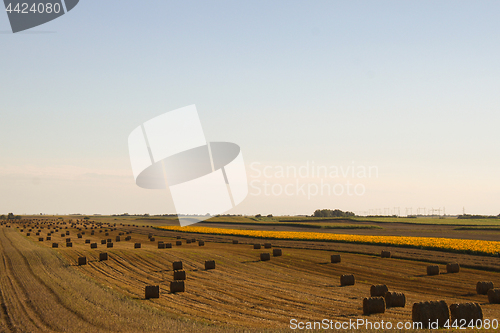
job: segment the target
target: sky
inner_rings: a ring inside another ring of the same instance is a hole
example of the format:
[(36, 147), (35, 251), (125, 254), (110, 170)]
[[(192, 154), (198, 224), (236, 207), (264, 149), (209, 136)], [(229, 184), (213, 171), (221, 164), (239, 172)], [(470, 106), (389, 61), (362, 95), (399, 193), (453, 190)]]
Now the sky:
[[(248, 178), (249, 196), (228, 214), (310, 214), (320, 208), (349, 210), (359, 214), (408, 214), (439, 209), (447, 214), (500, 214), (499, 152), (500, 91), (500, 2), (494, 1), (187, 1), (109, 2), (82, 0), (72, 11), (55, 20), (26, 31), (12, 34), (6, 12), (0, 12), (0, 213), (44, 214), (161, 214), (176, 213), (169, 190), (144, 190), (135, 184), (130, 163), (127, 139), (132, 130), (153, 117), (195, 103), (207, 140), (234, 142), (241, 147)], [(328, 170), (328, 174), (313, 175), (314, 169)]]

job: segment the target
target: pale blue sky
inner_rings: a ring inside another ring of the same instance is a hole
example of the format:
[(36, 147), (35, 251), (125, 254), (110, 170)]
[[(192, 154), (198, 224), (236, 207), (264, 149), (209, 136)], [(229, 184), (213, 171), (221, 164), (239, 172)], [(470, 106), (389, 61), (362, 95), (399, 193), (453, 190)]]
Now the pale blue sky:
[[(129, 165), (127, 137), (136, 126), (162, 113), (195, 103), (208, 140), (238, 142), (248, 166), (255, 161), (265, 165), (304, 165), (309, 161), (328, 166), (377, 165), (379, 178), (358, 180), (366, 189), (364, 196), (277, 196), (251, 195), (233, 213), (311, 214), (316, 208), (340, 208), (358, 212), (389, 207), (446, 207), (447, 213), (469, 213), (500, 214), (499, 155), (498, 151), (500, 110), (500, 2), (492, 1), (195, 1), (103, 2), (82, 0), (71, 12), (58, 19), (24, 33), (11, 34), (6, 13), (0, 13), (0, 212), (35, 213), (169, 213), (174, 211), (168, 193), (144, 190), (135, 186)], [(282, 185), (296, 180), (270, 179)], [(300, 181), (312, 183), (319, 181), (311, 178)]]

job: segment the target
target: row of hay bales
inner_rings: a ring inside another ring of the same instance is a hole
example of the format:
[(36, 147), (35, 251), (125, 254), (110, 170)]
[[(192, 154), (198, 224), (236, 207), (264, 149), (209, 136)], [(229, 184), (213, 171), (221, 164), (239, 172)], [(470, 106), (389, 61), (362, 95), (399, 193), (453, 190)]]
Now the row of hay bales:
[[(270, 253), (264, 252), (265, 253), (260, 253), (260, 261), (268, 261), (272, 258)], [(273, 249), (273, 257), (277, 257), (282, 256), (283, 252), (282, 249)], [(253, 243), (253, 249), (261, 249), (262, 247), (263, 246), (259, 243), (255, 243), (254, 245)], [(272, 248), (272, 244), (270, 243), (265, 243), (264, 246), (265, 249), (270, 249)], [(233, 240), (233, 244), (238, 244), (238, 240)]]
[(376, 313), (385, 313), (386, 308), (395, 307), (405, 307), (406, 303), (406, 298), (404, 293), (397, 292), (393, 292), (389, 291), (387, 285), (372, 285), (370, 289), (370, 297), (364, 298), (363, 301), (363, 313), (366, 315)]
[[(183, 261), (176, 261), (172, 263), (173, 271), (173, 281), (170, 282), (170, 292), (172, 293), (185, 292), (185, 282), (187, 279), (187, 274), (183, 267)], [(160, 288), (157, 284), (157, 286), (145, 286), (145, 299), (159, 298), (160, 292)], [(205, 270), (212, 270), (216, 268), (215, 260), (206, 260), (205, 263)]]
[[(447, 273), (459, 273), (460, 269), (460, 267), (459, 263), (449, 263), (446, 265), (446, 269)], [(427, 268), (427, 275), (431, 276), (438, 275), (440, 274), (440, 270), (438, 265), (428, 265)]]
[(425, 328), (437, 329), (439, 327), (447, 327), (451, 326), (453, 322), (457, 321), (458, 322), (465, 321), (467, 326), (471, 321), (475, 324), (478, 320), (483, 321), (483, 313), (480, 305), (477, 303), (467, 302), (469, 303), (455, 303), (450, 305), (449, 308), (445, 301), (427, 301), (423, 302), (414, 303), (412, 309), (412, 321), (422, 323), (422, 327)]
[(478, 281), (476, 285), (476, 290), (477, 294), (483, 295), (487, 295), (489, 303), (496, 304), (500, 304), (500, 288), (494, 288), (494, 286), (493, 282), (489, 281)]

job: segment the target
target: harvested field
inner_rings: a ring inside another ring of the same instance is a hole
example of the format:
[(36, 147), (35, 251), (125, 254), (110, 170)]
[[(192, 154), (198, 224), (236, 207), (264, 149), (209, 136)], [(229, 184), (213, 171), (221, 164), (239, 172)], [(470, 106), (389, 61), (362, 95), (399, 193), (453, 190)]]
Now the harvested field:
[[(260, 261), (260, 254), (270, 252), (265, 249), (252, 249), (256, 239), (243, 238), (233, 245), (234, 236), (212, 236), (197, 234), (195, 239), (205, 241), (205, 246), (201, 247), (196, 243), (165, 249), (158, 249), (157, 243), (148, 241), (149, 228), (118, 225), (117, 230), (108, 231), (110, 237), (115, 237), (120, 232), (132, 232), (134, 241), (123, 240), (114, 244), (112, 249), (100, 244), (95, 250), (84, 243), (86, 239), (99, 244), (105, 232), (88, 233), (74, 241), (71, 248), (62, 247), (51, 249), (51, 242), (39, 242), (36, 235), (28, 237), (11, 228), (0, 228), (0, 237), (3, 255), (25, 251), (34, 257), (47, 258), (40, 266), (26, 265), (24, 269), (37, 269), (32, 293), (45, 292), (38, 281), (42, 280), (57, 297), (44, 301), (42, 296), (33, 298), (37, 308), (32, 311), (45, 318), (46, 329), (35, 329), (41, 331), (89, 331), (152, 331), (155, 324), (142, 321), (149, 316), (157, 322), (164, 321), (170, 332), (183, 332), (210, 330), (214, 324), (219, 332), (223, 326), (229, 330), (234, 326), (254, 329), (258, 331), (286, 329), (291, 318), (304, 321), (327, 319), (342, 321), (363, 318), (363, 299), (369, 295), (371, 286), (381, 284), (406, 295), (406, 307), (390, 307), (383, 313), (371, 314), (370, 320), (411, 321), (412, 303), (444, 299), (449, 304), (480, 303), (485, 318), (500, 318), (500, 308), (495, 304), (489, 304), (487, 296), (476, 294), (476, 281), (498, 281), (498, 272), (472, 269), (463, 264), (467, 258), (494, 259), (460, 254), (438, 253), (445, 256), (442, 262), (460, 262), (460, 273), (426, 276), (427, 261), (403, 259), (399, 248), (394, 251), (391, 259), (380, 258), (381, 247), (360, 245), (313, 242), (273, 241), (273, 245), (286, 249), (281, 255), (265, 262)], [(170, 285), (174, 277), (172, 264), (179, 260), (188, 277), (184, 292), (170, 293)], [(9, 295), (7, 308), (13, 311), (27, 306), (6, 287), (13, 277), (2, 273), (2, 294)], [(177, 239), (178, 232), (159, 231), (154, 233), (157, 240), (172, 243)], [(160, 285), (160, 297), (145, 300), (145, 287)], [(355, 285), (342, 288), (339, 281), (343, 274), (353, 274), (356, 279)], [(62, 313), (70, 312), (69, 320), (52, 324), (56, 309)], [(417, 252), (428, 261), (435, 260), (434, 252), (415, 249), (400, 249)], [(101, 316), (88, 309), (88, 302), (93, 302), (103, 309)], [(342, 261), (334, 264), (330, 263), (333, 250), (342, 253)], [(217, 270), (205, 270), (205, 261), (217, 260)], [(52, 310), (42, 304), (51, 304), (57, 298), (62, 305)], [(87, 265), (76, 266), (77, 258), (87, 256)], [(109, 260), (99, 261), (99, 255), (105, 249)], [(9, 332), (8, 320), (2, 319), (2, 329)], [(108, 321), (110, 314), (117, 313), (117, 320)], [(134, 249), (134, 242), (139, 242), (143, 245), (140, 249)], [(185, 324), (180, 318), (190, 319), (188, 329)], [(31, 325), (29, 320), (18, 325)], [(5, 251), (10, 239), (11, 249)], [(16, 315), (23, 319), (23, 311)], [(77, 231), (73, 228), (69, 228), (71, 234)], [(113, 305), (120, 309), (107, 309)], [(1, 272), (10, 272), (2, 267)], [(42, 267), (52, 267), (49, 271)]]

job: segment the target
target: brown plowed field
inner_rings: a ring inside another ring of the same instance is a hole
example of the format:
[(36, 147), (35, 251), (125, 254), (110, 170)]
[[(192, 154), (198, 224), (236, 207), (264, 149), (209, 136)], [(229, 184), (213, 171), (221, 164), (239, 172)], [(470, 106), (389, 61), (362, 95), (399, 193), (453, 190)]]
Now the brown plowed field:
[[(485, 257), (412, 249), (393, 248), (389, 250), (399, 258), (382, 259), (378, 254), (383, 247), (363, 245), (310, 242), (272, 241), (274, 247), (283, 248), (283, 257), (272, 257), (272, 249), (254, 250), (250, 243), (268, 241), (240, 238), (240, 244), (232, 245), (232, 237), (185, 234), (124, 225), (115, 227), (119, 230), (109, 231), (108, 225), (91, 237), (89, 228), (80, 240), (76, 235), (79, 230), (69, 227), (52, 234), (52, 241), (46, 241), (47, 225), (37, 237), (34, 225), (29, 237), (14, 226), (10, 228), (0, 227), (2, 325), (1, 330), (6, 332), (57, 331), (80, 332), (115, 331), (155, 331), (188, 332), (207, 330), (224, 331), (241, 328), (266, 329), (273, 331), (287, 328), (292, 318), (302, 321), (320, 321), (325, 318), (340, 321), (362, 318), (374, 321), (411, 321), (411, 305), (415, 302), (430, 300), (444, 300), (449, 303), (477, 302), (481, 304), (485, 318), (500, 319), (500, 305), (489, 304), (486, 296), (475, 294), (476, 281), (491, 281), (500, 286), (497, 258)], [(371, 284), (386, 284), (390, 290), (406, 293), (406, 308), (390, 308), (383, 314), (362, 316), (362, 299), (368, 296)], [(169, 292), (169, 284), (173, 279), (172, 261), (182, 261), (187, 275), (186, 292), (173, 294)], [(447, 275), (445, 265), (440, 265), (442, 274), (438, 276), (426, 276), (428, 262), (458, 261), (462, 264), (488, 269), (461, 268), (460, 273)], [(144, 288), (148, 285), (160, 285), (160, 299), (144, 300)], [(355, 286), (340, 287), (341, 274), (355, 274)], [(131, 240), (115, 242), (117, 233), (131, 231)], [(331, 253), (341, 253), (343, 262), (335, 264), (330, 263)], [(216, 270), (204, 270), (205, 260), (216, 260)], [(271, 261), (262, 262), (258, 258), (261, 252), (271, 252)], [(205, 247), (195, 243), (187, 244), (185, 239), (205, 239)], [(157, 242), (173, 243), (172, 249), (157, 249)], [(109, 249), (99, 241), (112, 238), (115, 247)], [(77, 258), (86, 255), (88, 265), (77, 266)], [(109, 260), (99, 262), (99, 252), (108, 252)], [(84, 243), (86, 239), (99, 243), (96, 250)], [(176, 235), (182, 235), (182, 246), (175, 246)], [(64, 247), (66, 237), (70, 237), (73, 243), (71, 248)], [(150, 232), (156, 237), (154, 242), (147, 240)], [(59, 242), (59, 248), (51, 249), (52, 242)], [(142, 248), (134, 249), (135, 242), (142, 242)], [(61, 232), (70, 231), (70, 236), (61, 237)], [(104, 229), (108, 230), (110, 236), (104, 236)], [(44, 242), (38, 242), (38, 237), (44, 237)]]

